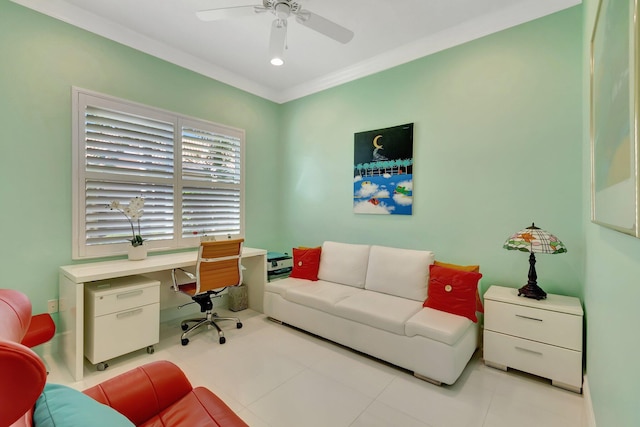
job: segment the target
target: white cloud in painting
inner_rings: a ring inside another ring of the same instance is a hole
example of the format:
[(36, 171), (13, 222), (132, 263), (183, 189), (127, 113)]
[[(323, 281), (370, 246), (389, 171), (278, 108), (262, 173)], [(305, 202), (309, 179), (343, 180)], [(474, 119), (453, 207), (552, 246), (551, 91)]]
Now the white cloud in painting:
[(363, 180), (361, 179), (363, 179), (361, 175), (356, 175), (354, 178), (354, 182), (358, 182)]
[(412, 204), (412, 197), (397, 193), (393, 196), (394, 201), (399, 205), (407, 206)]
[(385, 205), (382, 201), (376, 205), (367, 200), (368, 201), (360, 201), (354, 203), (354, 213), (373, 214), (391, 214), (395, 207)]
[(369, 181), (363, 181), (359, 190), (356, 192), (355, 197), (360, 198), (366, 198), (371, 197), (378, 192), (379, 186), (376, 184), (372, 183)]

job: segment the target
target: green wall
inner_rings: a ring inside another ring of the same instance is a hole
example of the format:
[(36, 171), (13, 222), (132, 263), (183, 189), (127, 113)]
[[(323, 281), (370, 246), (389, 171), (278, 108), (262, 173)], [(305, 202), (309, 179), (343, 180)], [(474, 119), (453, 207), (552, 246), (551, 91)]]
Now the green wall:
[(76, 86), (239, 128), (246, 129), (246, 241), (248, 246), (267, 247), (279, 235), (273, 226), (276, 216), (272, 198), (279, 179), (272, 166), (281, 160), (275, 148), (278, 143), (280, 106), (268, 101), (27, 9), (5, 0), (0, 0), (0, 121), (0, 145), (2, 152), (0, 159), (0, 222), (1, 226), (0, 265), (4, 286), (22, 289), (32, 300), (35, 311), (46, 311), (46, 300), (57, 298), (58, 266), (72, 263), (71, 255), (71, 87)]
[[(247, 245), (287, 251), (294, 245), (317, 245), (327, 240), (432, 249), (440, 260), (481, 264), (484, 288), (492, 284), (519, 286), (526, 280), (527, 255), (500, 249), (507, 236), (532, 222), (560, 236), (570, 251), (560, 256), (538, 255), (539, 282), (548, 291), (584, 297), (587, 320), (587, 374), (598, 426), (640, 426), (640, 414), (634, 399), (640, 392), (640, 369), (634, 359), (640, 350), (635, 331), (640, 315), (634, 304), (640, 299), (640, 240), (589, 223), (588, 46), (597, 0), (587, 0), (579, 6), (284, 105), (275, 104), (11, 3), (0, 0), (0, 148), (1, 235), (0, 266), (6, 286), (22, 289), (33, 299), (35, 311), (45, 311), (47, 299), (57, 298), (57, 267), (71, 262), (71, 85), (77, 86), (246, 129), (247, 133)], [(400, 124), (415, 122), (414, 214), (408, 217), (356, 215), (352, 213), (353, 133)]]
[(584, 0), (583, 67), (583, 106), (584, 128), (583, 155), (584, 160), (583, 179), (586, 248), (584, 297), (587, 319), (586, 351), (587, 357), (587, 375), (597, 426), (618, 426), (623, 427), (640, 425), (640, 409), (637, 402), (640, 391), (640, 364), (636, 361), (640, 350), (639, 328), (640, 314), (637, 303), (640, 299), (640, 240), (589, 222), (590, 184), (589, 100), (589, 66), (590, 44), (598, 2), (597, 0)]
[[(507, 237), (533, 222), (558, 236), (568, 246), (568, 254), (537, 256), (538, 281), (546, 291), (580, 296), (583, 278), (582, 182), (581, 47), (581, 7), (577, 7), (555, 14), (296, 101), (284, 104), (282, 133), (284, 143), (283, 224), (285, 250), (297, 245), (318, 245), (327, 240), (435, 250), (436, 260), (481, 265), (483, 288), (495, 283), (518, 288), (527, 281), (528, 255), (501, 249)], [(414, 207), (412, 216), (357, 215), (352, 212), (353, 139), (356, 132), (403, 124), (414, 122)]]

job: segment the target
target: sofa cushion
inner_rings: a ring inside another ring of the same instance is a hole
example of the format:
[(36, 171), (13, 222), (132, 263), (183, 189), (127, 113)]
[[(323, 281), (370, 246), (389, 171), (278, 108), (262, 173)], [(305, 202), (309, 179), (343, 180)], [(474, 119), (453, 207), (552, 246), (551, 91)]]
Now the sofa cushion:
[(449, 345), (454, 345), (473, 324), (473, 322), (465, 317), (429, 308), (423, 308), (406, 322), (405, 334), (410, 337), (418, 335)]
[(81, 392), (63, 385), (55, 384), (47, 384), (36, 402), (33, 417), (34, 425), (40, 427), (53, 427), (57, 426), (76, 427), (96, 426), (113, 427), (121, 426), (134, 427), (133, 423), (120, 413), (108, 406), (98, 402)]
[(298, 287), (309, 283), (309, 281), (304, 279), (300, 279), (288, 277), (281, 279), (268, 282), (265, 285), (265, 291), (279, 294), (284, 297), (287, 290), (294, 287)]
[[(434, 264), (435, 265), (447, 268), (465, 271), (480, 273), (480, 265), (461, 265), (441, 262), (435, 259)], [(484, 314), (484, 310), (482, 300), (479, 294), (479, 290), (477, 288), (476, 295), (476, 311)]]
[(474, 322), (477, 322), (476, 309), (476, 297), (478, 282), (483, 274), (473, 272), (469, 272), (441, 267), (433, 264), (430, 268), (430, 275), (428, 296), (424, 304), (425, 307), (432, 308), (467, 317)]
[(364, 292), (363, 290), (353, 287), (320, 280), (314, 282), (308, 281), (300, 286), (289, 287), (284, 294), (284, 298), (292, 302), (323, 311), (331, 314), (335, 314), (335, 304), (342, 300), (357, 293)]
[(335, 312), (338, 316), (390, 332), (400, 335), (405, 335), (405, 325), (406, 321), (422, 309), (422, 303), (411, 300), (381, 293), (365, 290), (342, 300), (335, 305)]
[(430, 251), (423, 251), (377, 246), (372, 246), (370, 251), (365, 289), (371, 290), (423, 302), (427, 294), (427, 287), (429, 279), (429, 266), (434, 262), (434, 253)]
[(328, 281), (356, 287), (363, 288), (365, 283), (370, 246), (366, 245), (349, 244), (327, 241), (322, 246), (322, 251), (318, 276), (320, 280)]
[(310, 280), (314, 281), (318, 281), (318, 272), (321, 253), (321, 247), (315, 248), (293, 248), (293, 266), (290, 277)]

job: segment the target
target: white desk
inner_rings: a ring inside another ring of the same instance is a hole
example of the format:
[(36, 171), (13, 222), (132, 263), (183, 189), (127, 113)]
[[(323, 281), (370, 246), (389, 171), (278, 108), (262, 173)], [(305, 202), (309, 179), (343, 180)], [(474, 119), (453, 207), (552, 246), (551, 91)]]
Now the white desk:
[[(59, 271), (59, 316), (58, 335), (60, 339), (62, 357), (72, 376), (77, 382), (83, 378), (84, 345), (84, 284), (88, 282), (140, 274), (154, 273), (179, 268), (195, 266), (197, 258), (197, 251), (190, 251), (181, 253), (158, 255), (151, 255), (144, 260), (136, 261), (122, 260), (108, 261), (62, 266)], [(243, 247), (242, 263), (245, 268), (243, 272), (243, 282), (247, 285), (249, 307), (262, 313), (264, 288), (267, 279), (266, 250)]]

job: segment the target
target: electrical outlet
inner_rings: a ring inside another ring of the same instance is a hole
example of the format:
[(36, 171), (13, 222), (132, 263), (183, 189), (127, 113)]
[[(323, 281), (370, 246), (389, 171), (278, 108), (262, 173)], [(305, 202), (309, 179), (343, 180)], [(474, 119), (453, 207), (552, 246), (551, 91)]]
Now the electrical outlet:
[(58, 312), (58, 299), (48, 300), (48, 313), (54, 313)]

